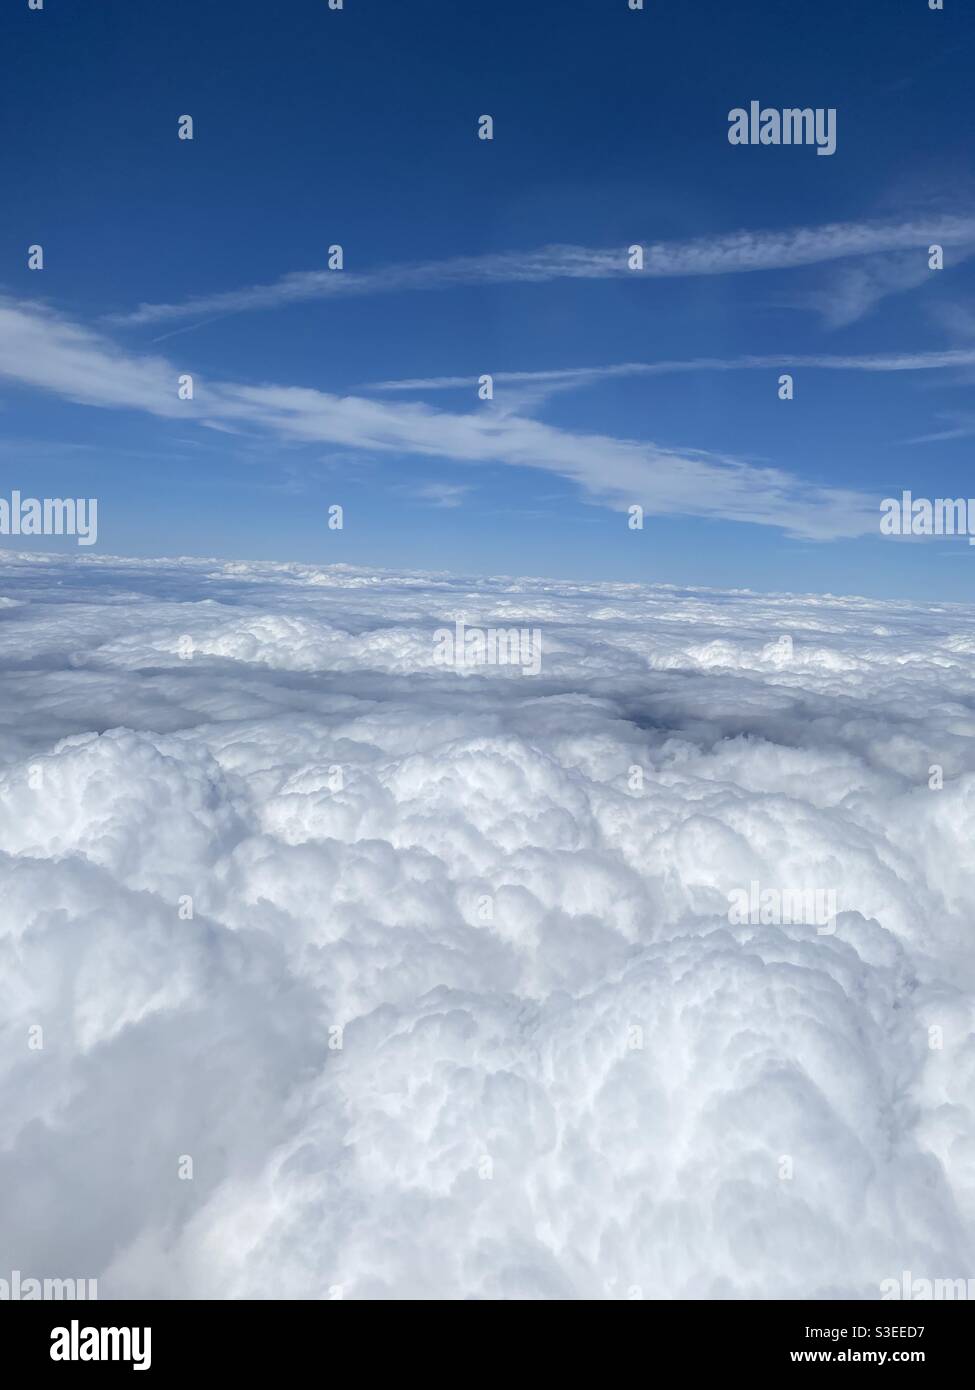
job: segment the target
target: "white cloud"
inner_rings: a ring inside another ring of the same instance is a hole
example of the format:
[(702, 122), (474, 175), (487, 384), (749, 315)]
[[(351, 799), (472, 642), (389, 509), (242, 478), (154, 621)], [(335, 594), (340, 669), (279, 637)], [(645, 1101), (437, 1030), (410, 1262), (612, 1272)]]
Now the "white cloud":
[[(99, 1277), (101, 1296), (274, 1296), (571, 1298), (658, 1297), (876, 1297), (882, 1278), (975, 1276), (975, 1173), (972, 1116), (975, 773), (968, 711), (975, 693), (975, 617), (966, 607), (495, 578), (490, 581), (289, 565), (23, 557), (0, 555), (3, 699), (0, 703), (0, 1185), (0, 1250), (25, 1274)], [(545, 660), (535, 681), (496, 668), (457, 676), (432, 664), (433, 630), (460, 617), (483, 624), (540, 626)], [(804, 926), (731, 926), (727, 893), (754, 878), (769, 886), (836, 886), (840, 909), (835, 936)], [(928, 790), (929, 764), (944, 765), (945, 789)], [(193, 1182), (176, 1177), (181, 1154), (194, 1156)], [(44, 1050), (28, 1050), (28, 1028), (43, 1025)], [(633, 765), (646, 769), (642, 792), (627, 784)], [(344, 1026), (343, 1050), (327, 1047), (333, 1026)], [(193, 895), (194, 920), (180, 920), (182, 896)]]
[(38, 303), (0, 298), (0, 378), (51, 391), (75, 402), (106, 407), (146, 410), (162, 416), (185, 416), (185, 410), (177, 398), (175, 370), (161, 357), (138, 356), (125, 352), (104, 337)]
[[(269, 309), (317, 299), (436, 289), (468, 284), (547, 281), (572, 278), (597, 279), (634, 275), (627, 265), (627, 245), (609, 249), (554, 244), (536, 250), (393, 265), (366, 272), (317, 270), (291, 273), (274, 282), (194, 297), (177, 303), (141, 304), (137, 310), (110, 316), (113, 322), (134, 325), (175, 321), (190, 317)], [(967, 216), (937, 214), (905, 220), (826, 224), (816, 227), (766, 231), (741, 230), (729, 234), (645, 244), (644, 277), (673, 277), (732, 274), (785, 269), (904, 250), (925, 251), (932, 240), (959, 247), (975, 244), (975, 219)]]
[[(928, 248), (920, 245), (911, 252), (877, 257), (868, 262), (848, 264), (835, 271), (821, 288), (795, 297), (793, 301), (797, 307), (809, 307), (819, 311), (829, 329), (844, 327), (863, 318), (885, 299), (925, 285), (934, 286), (938, 281), (928, 265)], [(952, 261), (954, 265), (962, 264), (971, 257), (972, 249), (966, 248), (953, 248)]]
[(551, 472), (572, 481), (596, 502), (619, 510), (638, 503), (654, 514), (706, 516), (783, 528), (791, 535), (812, 539), (858, 536), (876, 530), (876, 501), (855, 490), (814, 486), (782, 470), (690, 449), (673, 449), (650, 442), (568, 431), (501, 409), (482, 408), (463, 414), (437, 410), (421, 402), (394, 403), (283, 385), (252, 385), (196, 379), (194, 400), (179, 401), (176, 388), (182, 370), (158, 357), (141, 358), (121, 352), (110, 340), (50, 312), (8, 300), (0, 302), (0, 328), (6, 341), (0, 355), (0, 377), (93, 406), (142, 410), (158, 416), (176, 416), (218, 429), (266, 431), (292, 442), (423, 456), (465, 465), (496, 463)]
[(412, 490), (414, 496), (421, 500), (429, 502), (440, 508), (455, 508), (461, 505), (464, 497), (471, 491), (470, 487), (464, 485), (439, 482), (430, 482), (418, 486)]
[[(607, 379), (702, 372), (803, 369), (888, 373), (937, 370), (975, 365), (975, 349), (947, 349), (939, 351), (850, 355), (832, 354), (814, 354), (744, 355), (732, 358), (699, 358), (611, 364), (600, 366), (524, 371), (497, 371), (492, 374), (494, 384), (515, 387), (538, 388), (540, 394), (563, 389), (575, 389)], [(454, 375), (430, 378), (410, 378), (372, 383), (366, 389), (385, 392), (420, 392), (454, 389), (473, 390), (477, 377)]]

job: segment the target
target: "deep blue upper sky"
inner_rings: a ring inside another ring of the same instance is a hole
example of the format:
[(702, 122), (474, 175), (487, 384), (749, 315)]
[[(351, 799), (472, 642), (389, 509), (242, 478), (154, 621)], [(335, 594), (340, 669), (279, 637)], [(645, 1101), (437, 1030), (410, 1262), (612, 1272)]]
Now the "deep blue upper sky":
[[(926, 0), (649, 0), (642, 14), (618, 0), (350, 0), (336, 13), (322, 0), (105, 0), (97, 4), (8, 0), (2, 14), (0, 288), (8, 312), (0, 355), (0, 494), (97, 496), (100, 552), (194, 554), (801, 590), (969, 598), (975, 553), (964, 541), (883, 541), (865, 516), (889, 493), (975, 497), (970, 461), (975, 430), (975, 199), (970, 92), (975, 21), (963, 0), (932, 13)], [(730, 146), (727, 112), (754, 99), (767, 107), (836, 107), (838, 149)], [(510, 383), (503, 374), (692, 361), (682, 370)], [(352, 292), (315, 281), (332, 243), (341, 243)], [(626, 247), (657, 244), (669, 274), (627, 272)], [(794, 368), (796, 400), (777, 399), (782, 358), (814, 359)], [(499, 373), (494, 404), (477, 401), (474, 381), (483, 372)], [(193, 373), (197, 400), (176, 404), (176, 376)], [(928, 241), (945, 244), (945, 270), (927, 269)], [(626, 528), (628, 502), (646, 506), (644, 531)], [(44, 245), (44, 271), (27, 270), (27, 246)], [(329, 504), (345, 506), (345, 530), (326, 528)], [(475, 138), (482, 113), (495, 117), (494, 142)], [(176, 138), (184, 112), (196, 123), (192, 142)], [(910, 358), (911, 370), (888, 370), (891, 355)]]

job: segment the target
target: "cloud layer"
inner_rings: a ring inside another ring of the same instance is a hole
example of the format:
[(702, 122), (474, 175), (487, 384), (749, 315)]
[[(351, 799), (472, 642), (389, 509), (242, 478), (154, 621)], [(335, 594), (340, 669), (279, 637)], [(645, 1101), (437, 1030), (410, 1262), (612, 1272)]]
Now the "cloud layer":
[[(490, 582), (290, 565), (15, 557), (0, 562), (0, 1110), (0, 1249), (8, 1266), (36, 1276), (98, 1277), (101, 1295), (394, 1298), (876, 1297), (883, 1278), (975, 1276), (975, 1185), (973, 988), (975, 615), (965, 608), (497, 578)], [(541, 628), (544, 656), (539, 678), (496, 667), (458, 673), (434, 665), (434, 630), (456, 621)], [(749, 885), (837, 888), (837, 929), (728, 922), (728, 893)], [(931, 764), (944, 767), (944, 789), (928, 789)]]

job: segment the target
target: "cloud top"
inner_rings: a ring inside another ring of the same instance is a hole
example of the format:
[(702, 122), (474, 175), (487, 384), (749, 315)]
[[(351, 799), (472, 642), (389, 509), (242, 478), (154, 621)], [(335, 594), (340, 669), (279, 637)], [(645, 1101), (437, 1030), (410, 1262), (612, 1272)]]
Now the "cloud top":
[[(430, 1298), (877, 1297), (881, 1279), (975, 1275), (971, 1089), (975, 775), (966, 710), (975, 691), (975, 617), (968, 608), (651, 587), (376, 573), (346, 567), (23, 557), (0, 557), (3, 699), (0, 718), (0, 1101), (6, 1121), (0, 1168), (0, 1250), (25, 1274), (98, 1277), (102, 1296)], [(541, 627), (546, 659), (534, 681), (495, 667), (457, 674), (432, 663), (433, 630), (456, 620)], [(728, 893), (751, 882), (837, 889), (837, 929), (728, 920)], [(933, 763), (943, 766), (944, 789), (928, 789)]]

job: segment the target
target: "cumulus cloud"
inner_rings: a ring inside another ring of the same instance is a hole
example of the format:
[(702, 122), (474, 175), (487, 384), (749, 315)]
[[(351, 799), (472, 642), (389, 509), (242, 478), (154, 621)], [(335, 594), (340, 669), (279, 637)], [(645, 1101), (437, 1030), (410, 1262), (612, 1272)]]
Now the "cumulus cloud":
[[(969, 932), (975, 897), (974, 615), (964, 607), (650, 587), (368, 572), (357, 568), (16, 556), (0, 561), (0, 1110), (0, 1249), (8, 1266), (38, 1276), (98, 1277), (101, 1296), (398, 1298), (877, 1297), (883, 1278), (975, 1276), (974, 974)], [(542, 631), (543, 669), (532, 679), (502, 666), (455, 672), (435, 663), (434, 630), (458, 621)], [(729, 894), (750, 884), (837, 891), (836, 928), (729, 920)], [(943, 767), (944, 789), (929, 789), (931, 765)]]

